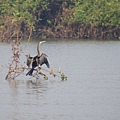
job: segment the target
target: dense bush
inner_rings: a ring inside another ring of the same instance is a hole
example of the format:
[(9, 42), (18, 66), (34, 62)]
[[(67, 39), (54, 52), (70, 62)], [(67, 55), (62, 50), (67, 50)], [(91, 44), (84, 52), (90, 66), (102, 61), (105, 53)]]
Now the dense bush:
[(118, 0), (108, 0), (110, 1), (106, 0), (76, 0), (75, 3), (75, 9), (74, 14), (75, 20), (80, 22), (84, 24), (88, 24), (94, 26), (111, 26), (120, 27), (120, 1)]
[(114, 36), (114, 38), (119, 38), (120, 34), (119, 30), (120, 28), (120, 1), (118, 0), (65, 0), (1, 0), (0, 3), (0, 38), (1, 40), (6, 39), (8, 40), (10, 38), (17, 35), (18, 36), (16, 33), (19, 33), (19, 36), (22, 36), (24, 33), (24, 36), (28, 36), (28, 35), (32, 29), (33, 33), (33, 36), (37, 36), (37, 37), (41, 36), (50, 37), (67, 37), (75, 38), (75, 37), (79, 38), (90, 37), (94, 38), (95, 36), (97, 37), (101, 35), (104, 36)]

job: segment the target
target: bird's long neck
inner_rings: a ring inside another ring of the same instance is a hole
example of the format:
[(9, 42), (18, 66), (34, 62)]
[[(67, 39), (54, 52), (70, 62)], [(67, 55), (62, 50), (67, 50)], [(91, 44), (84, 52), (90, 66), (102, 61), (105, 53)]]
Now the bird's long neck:
[(37, 48), (38, 56), (40, 56), (40, 44), (44, 43), (42, 42), (47, 42), (45, 41), (41, 41), (40, 43), (39, 41)]
[(40, 41), (37, 46), (38, 57), (39, 55), (40, 57)]

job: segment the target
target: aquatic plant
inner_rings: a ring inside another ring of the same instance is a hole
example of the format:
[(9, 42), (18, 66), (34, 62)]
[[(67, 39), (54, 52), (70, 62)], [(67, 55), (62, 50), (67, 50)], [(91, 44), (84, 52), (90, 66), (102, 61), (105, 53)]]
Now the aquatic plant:
[(60, 68), (59, 67), (57, 71), (60, 75), (61, 76), (61, 80), (64, 80), (62, 81), (67, 80), (67, 76), (62, 72)]

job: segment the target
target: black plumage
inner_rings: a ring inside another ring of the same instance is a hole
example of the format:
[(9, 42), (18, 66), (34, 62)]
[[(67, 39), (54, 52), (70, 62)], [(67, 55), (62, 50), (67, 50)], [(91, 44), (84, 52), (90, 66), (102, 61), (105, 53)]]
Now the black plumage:
[(50, 68), (49, 61), (48, 63), (47, 55), (43, 53), (42, 53), (40, 57), (39, 56), (35, 56), (33, 60), (32, 67), (30, 71), (25, 75), (27, 76), (28, 75), (32, 75), (32, 74), (34, 70), (34, 68), (38, 66), (39, 68), (39, 64), (41, 66), (44, 64), (46, 64), (47, 67)]
[(42, 64), (46, 64), (47, 67), (50, 68), (49, 61), (48, 63), (47, 55), (44, 53), (43, 52), (40, 56), (39, 45), (43, 42), (45, 41), (42, 41), (41, 43), (40, 41), (37, 47), (38, 55), (36, 55), (36, 56), (31, 59), (33, 59), (32, 63), (32, 67), (30, 71), (25, 75), (27, 76), (28, 75), (32, 75), (33, 72), (35, 67), (38, 67), (44, 65)]
[(39, 56), (35, 56), (33, 59), (32, 66), (31, 70), (25, 75), (27, 76), (28, 75), (32, 75), (33, 72), (35, 67), (39, 66), (40, 62), (39, 59), (40, 57)]

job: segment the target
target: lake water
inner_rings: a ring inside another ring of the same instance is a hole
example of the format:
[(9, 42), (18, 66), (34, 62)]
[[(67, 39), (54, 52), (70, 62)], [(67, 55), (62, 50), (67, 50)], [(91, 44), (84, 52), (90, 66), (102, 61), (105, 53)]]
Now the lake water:
[[(120, 41), (84, 41), (70, 40), (72, 41), (65, 40), (59, 41), (55, 40), (51, 40), (46, 42), (41, 45), (41, 52), (47, 53), (50, 64), (50, 66), (57, 70), (60, 67), (63, 72), (67, 75), (68, 79), (67, 81), (62, 81), (58, 78), (49, 77), (49, 80), (40, 79), (36, 81), (30, 82), (29, 77), (24, 74), (14, 80), (9, 81), (5, 80), (5, 76), (7, 73), (7, 67), (1, 67), (0, 78), (0, 120), (62, 120), (120, 120)], [(8, 64), (11, 59), (11, 44), (4, 43), (0, 43), (0, 56), (2, 56), (0, 59), (0, 66)], [(27, 47), (21, 55), (21, 63), (26, 61), (25, 54), (31, 53), (32, 57), (36, 55), (36, 48), (38, 41), (31, 41)], [(24, 47), (25, 41), (21, 43), (21, 47)]]

